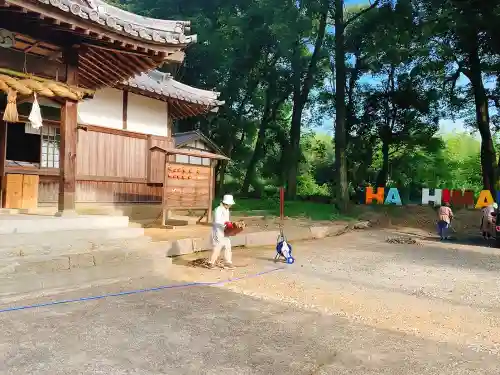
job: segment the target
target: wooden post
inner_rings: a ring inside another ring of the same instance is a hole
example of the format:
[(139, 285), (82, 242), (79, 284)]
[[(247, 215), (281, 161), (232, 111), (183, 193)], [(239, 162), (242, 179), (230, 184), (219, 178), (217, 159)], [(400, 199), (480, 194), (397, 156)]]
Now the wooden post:
[(124, 130), (127, 130), (128, 124), (127, 126), (128, 110), (128, 92), (129, 91), (125, 90), (123, 92), (123, 101), (122, 114), (122, 118), (123, 126), (122, 126)]
[(212, 220), (213, 209), (212, 209), (214, 197), (215, 195), (215, 173), (214, 173), (217, 162), (217, 160), (211, 160), (210, 166), (209, 189), (209, 205), (207, 215), (207, 223), (210, 223)]
[(169, 212), (167, 208), (167, 194), (168, 176), (168, 172), (169, 160), (168, 155), (169, 154), (165, 153), (164, 174), (163, 184), (162, 203), (162, 220), (161, 225), (164, 226), (166, 225), (166, 222), (169, 216)]
[(4, 208), (4, 200), (6, 179), (5, 178), (6, 152), (7, 148), (7, 125), (5, 121), (0, 120), (0, 208)]
[[(76, 215), (75, 207), (76, 191), (76, 173), (77, 129), (77, 102), (66, 100), (61, 107), (60, 132), (61, 141), (60, 144), (60, 175), (59, 186), (58, 209), (57, 216), (68, 216)], [(67, 65), (67, 83), (73, 85), (78, 85), (78, 49), (70, 49), (65, 51), (63, 57)]]

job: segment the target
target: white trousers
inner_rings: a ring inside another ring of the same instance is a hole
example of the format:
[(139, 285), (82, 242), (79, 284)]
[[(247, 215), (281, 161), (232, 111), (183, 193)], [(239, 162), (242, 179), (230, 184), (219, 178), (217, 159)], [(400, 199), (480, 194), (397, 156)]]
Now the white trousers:
[(228, 237), (223, 237), (217, 242), (213, 244), (213, 247), (209, 262), (214, 265), (220, 255), (221, 250), (224, 248), (224, 254), (223, 252), (224, 261), (227, 263), (232, 263), (232, 252), (230, 240)]

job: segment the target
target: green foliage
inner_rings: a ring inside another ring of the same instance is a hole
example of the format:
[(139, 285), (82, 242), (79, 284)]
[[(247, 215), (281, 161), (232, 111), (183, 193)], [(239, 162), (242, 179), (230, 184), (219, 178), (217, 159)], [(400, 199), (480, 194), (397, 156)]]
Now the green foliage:
[[(189, 20), (200, 41), (188, 49), (185, 62), (179, 67), (165, 67), (185, 83), (202, 88), (220, 91), (225, 104), (216, 115), (178, 121), (175, 126), (180, 130), (199, 129), (221, 146), (232, 162), (218, 166), (219, 194), (224, 191), (263, 199), (262, 206), (271, 205), (278, 193), (278, 187), (295, 182), (298, 196), (330, 199), (334, 191), (353, 190), (357, 185), (370, 183), (398, 187), (408, 198), (414, 196), (424, 187), (469, 188), (479, 190), (496, 179), (498, 140), (495, 133), (500, 123), (497, 111), (500, 107), (500, 45), (495, 38), (500, 32), (500, 1), (454, 0), (375, 0), (369, 9), (363, 6), (348, 6), (341, 21), (334, 5), (344, 5), (343, 1), (307, 0), (298, 2), (290, 0), (113, 0), (122, 8), (154, 18)], [(438, 122), (450, 118), (463, 118), (479, 138), (463, 133), (439, 135)], [(315, 131), (315, 126), (333, 118), (345, 136), (345, 140)], [(346, 76), (344, 90), (335, 81), (343, 69)], [(326, 14), (326, 36), (321, 40), (321, 26)], [(342, 168), (346, 169), (345, 177), (340, 179)], [(337, 202), (346, 197), (336, 194)], [(339, 162), (344, 157), (346, 166)]]
[[(352, 220), (351, 217), (339, 214), (332, 205), (303, 201), (286, 201), (284, 210), (285, 212), (285, 216), (297, 218), (309, 218), (313, 220)], [(244, 214), (249, 215), (279, 216), (279, 196), (265, 199), (256, 199), (240, 198), (236, 199), (236, 205), (231, 209), (235, 216)]]

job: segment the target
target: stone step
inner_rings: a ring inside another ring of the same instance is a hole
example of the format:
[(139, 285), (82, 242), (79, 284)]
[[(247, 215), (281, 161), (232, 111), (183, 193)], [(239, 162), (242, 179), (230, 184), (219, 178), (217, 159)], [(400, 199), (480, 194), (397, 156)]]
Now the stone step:
[(110, 216), (90, 215), (70, 217), (60, 217), (36, 215), (29, 215), (17, 214), (15, 215), (0, 215), (0, 235), (9, 234), (32, 233), (55, 232), (78, 230), (97, 230), (106, 229), (127, 228), (129, 223), (129, 218), (125, 216)]
[[(51, 238), (38, 238), (41, 240), (36, 243), (24, 241), (24, 235), (19, 235), (20, 237), (11, 242), (3, 242), (0, 238), (0, 259), (22, 256), (47, 255), (51, 254), (55, 255), (112, 249), (133, 248), (139, 248), (150, 245), (152, 238), (140, 235), (118, 238), (115, 236), (108, 238), (104, 236), (100, 237), (62, 238), (55, 236)], [(139, 235), (142, 232), (134, 230)]]
[(11, 275), (56, 273), (60, 271), (66, 271), (74, 269), (87, 268), (91, 268), (104, 265), (126, 263), (133, 261), (152, 261), (166, 259), (166, 254), (165, 249), (156, 244), (150, 244), (150, 246), (145, 245), (136, 247), (106, 248), (102, 248), (96, 251), (73, 252), (61, 253), (51, 253), (42, 255), (15, 256), (8, 258), (0, 259), (0, 284), (2, 283), (2, 279)]
[(96, 243), (100, 243), (111, 240), (117, 240), (135, 238), (144, 236), (144, 228), (133, 228), (127, 227), (125, 228), (114, 228), (85, 230), (77, 230), (56, 232), (24, 233), (0, 234), (0, 248), (25, 245), (53, 246), (81, 241)]
[(32, 273), (0, 275), (0, 310), (13, 305), (16, 301), (31, 298), (36, 298), (46, 296), (52, 296), (60, 293), (126, 281), (147, 276), (155, 276), (168, 277), (169, 269), (172, 263), (171, 258), (165, 258), (157, 259), (145, 257), (145, 258), (124, 263), (106, 264), (89, 268), (73, 269), (50, 273), (40, 274)]

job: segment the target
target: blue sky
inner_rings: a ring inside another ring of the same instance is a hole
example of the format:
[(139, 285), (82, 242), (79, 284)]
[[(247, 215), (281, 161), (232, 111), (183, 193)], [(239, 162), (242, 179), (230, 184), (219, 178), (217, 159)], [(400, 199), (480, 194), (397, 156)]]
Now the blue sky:
[[(464, 121), (460, 119), (442, 119), (440, 122), (441, 132), (445, 133), (454, 132), (462, 132), (466, 130), (464, 127)], [(317, 131), (332, 134), (333, 124), (333, 118), (325, 118)], [(346, 5), (369, 4), (368, 0), (346, 0), (345, 3)], [(456, 84), (460, 85), (465, 85), (469, 82), (465, 77), (461, 77)], [(492, 82), (486, 82), (485, 85), (487, 87), (492, 85)]]

